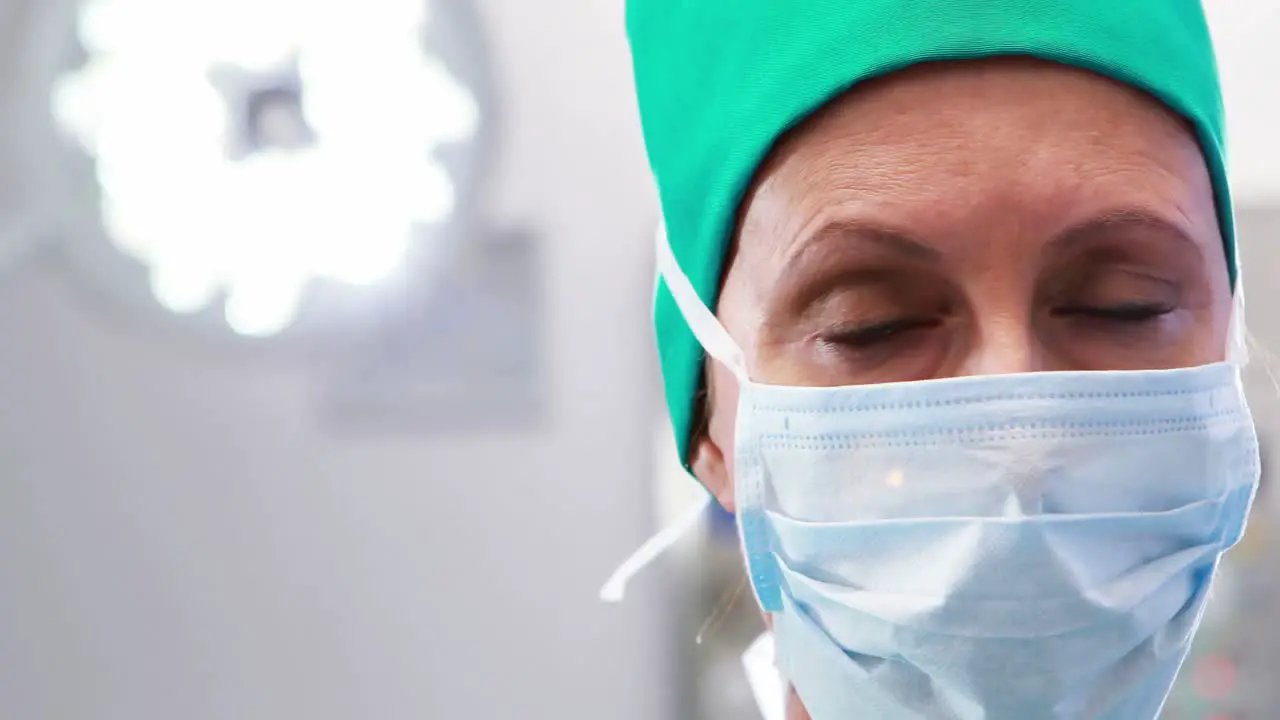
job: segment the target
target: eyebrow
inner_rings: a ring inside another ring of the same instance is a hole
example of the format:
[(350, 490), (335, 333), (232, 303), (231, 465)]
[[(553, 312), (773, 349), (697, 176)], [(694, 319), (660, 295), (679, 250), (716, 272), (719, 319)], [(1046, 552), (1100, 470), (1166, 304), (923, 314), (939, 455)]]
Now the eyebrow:
[[(836, 260), (843, 256), (892, 255), (919, 263), (932, 264), (940, 262), (944, 255), (939, 249), (909, 233), (876, 223), (854, 220), (837, 220), (826, 224), (797, 243), (798, 250), (784, 259), (774, 288), (786, 291), (777, 294), (788, 299), (786, 304), (797, 309), (811, 306), (841, 287), (864, 286), (889, 283), (899, 276), (882, 267), (849, 265)], [(1044, 247), (1044, 252), (1061, 253), (1074, 246), (1098, 240), (1122, 230), (1141, 230), (1168, 238), (1201, 254), (1204, 248), (1190, 234), (1175, 223), (1155, 213), (1135, 208), (1124, 208), (1103, 213), (1072, 226), (1054, 236)]]
[[(789, 274), (793, 269), (810, 263), (810, 255), (817, 253), (825, 255), (837, 252), (848, 252), (865, 253), (868, 249), (907, 257), (919, 261), (934, 262), (941, 259), (942, 253), (931, 245), (907, 233), (876, 224), (857, 221), (842, 220), (828, 223), (798, 243), (799, 251), (789, 256), (783, 263), (782, 274)], [(856, 239), (857, 243), (847, 242)]]
[(1180, 244), (1187, 245), (1202, 253), (1201, 245), (1186, 231), (1175, 223), (1150, 212), (1134, 209), (1122, 209), (1105, 213), (1072, 226), (1056, 235), (1045, 248), (1049, 251), (1060, 251), (1074, 245), (1097, 239), (1114, 233), (1119, 230), (1141, 230), (1166, 237)]
[[(910, 258), (917, 261), (936, 262), (942, 258), (942, 254), (937, 248), (907, 233), (872, 223), (846, 220), (828, 223), (798, 244), (801, 250), (785, 260), (779, 278), (785, 277), (799, 267), (809, 264), (809, 257), (812, 253), (865, 252), (868, 248)], [(1046, 249), (1059, 249), (1098, 238), (1119, 230), (1146, 230), (1195, 247), (1201, 247), (1190, 234), (1175, 223), (1148, 211), (1126, 208), (1107, 212), (1076, 224), (1059, 233), (1046, 245)], [(858, 243), (830, 242), (836, 240), (849, 241), (855, 239)]]
[(882, 267), (856, 266), (838, 262), (837, 257), (845, 256), (890, 255), (930, 264), (939, 262), (944, 255), (937, 248), (907, 233), (872, 223), (845, 220), (828, 223), (797, 243), (798, 250), (783, 261), (775, 287), (785, 291), (777, 295), (788, 297), (787, 304), (797, 308), (810, 306), (840, 287), (881, 284), (888, 282), (897, 275), (888, 272)]

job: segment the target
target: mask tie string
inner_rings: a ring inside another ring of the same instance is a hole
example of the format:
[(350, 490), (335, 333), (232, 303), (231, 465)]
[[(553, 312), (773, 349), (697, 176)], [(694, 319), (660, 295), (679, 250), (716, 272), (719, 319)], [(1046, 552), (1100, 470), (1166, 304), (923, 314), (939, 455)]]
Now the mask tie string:
[(617, 568), (602, 587), (599, 594), (601, 600), (610, 603), (622, 602), (628, 582), (680, 540), (685, 534), (701, 520), (711, 500), (710, 494), (703, 491), (695, 502), (670, 524), (651, 537), (625, 561)]
[(744, 353), (697, 293), (689, 279), (680, 267), (669, 242), (664, 225), (660, 225), (655, 238), (656, 263), (659, 276), (675, 301), (688, 327), (706, 353), (733, 373), (741, 384), (749, 382)]
[[(669, 242), (664, 223), (660, 222), (655, 238), (655, 253), (658, 279), (663, 282), (674, 299), (690, 330), (706, 353), (733, 373), (740, 383), (748, 383), (748, 374), (743, 352), (700, 297), (678, 263)], [(711, 496), (704, 489), (697, 500), (677, 518), (650, 538), (613, 573), (600, 591), (600, 599), (606, 602), (618, 602), (623, 599), (627, 583), (669, 549), (700, 521), (711, 501)]]
[(1233, 300), (1233, 308), (1229, 326), (1225, 356), (1228, 362), (1244, 368), (1249, 362), (1248, 335), (1245, 314), (1245, 299), (1242, 279), (1237, 277)]

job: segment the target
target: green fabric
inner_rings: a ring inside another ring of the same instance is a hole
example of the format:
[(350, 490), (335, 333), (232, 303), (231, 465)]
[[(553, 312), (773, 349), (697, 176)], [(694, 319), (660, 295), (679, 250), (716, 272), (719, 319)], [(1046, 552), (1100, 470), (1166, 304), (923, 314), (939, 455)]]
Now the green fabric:
[[(780, 135), (853, 84), (921, 62), (1027, 54), (1089, 69), (1142, 88), (1185, 116), (1197, 127), (1216, 187), (1220, 219), (1234, 276), (1234, 231), (1225, 167), (1224, 120), (1216, 62), (1200, 0), (628, 0), (627, 19), (644, 137), (674, 255), (704, 301), (714, 309), (725, 252), (741, 199), (755, 171)], [(682, 459), (687, 461), (695, 396), (702, 382), (702, 353), (664, 285), (658, 286), (655, 322), (667, 400)]]

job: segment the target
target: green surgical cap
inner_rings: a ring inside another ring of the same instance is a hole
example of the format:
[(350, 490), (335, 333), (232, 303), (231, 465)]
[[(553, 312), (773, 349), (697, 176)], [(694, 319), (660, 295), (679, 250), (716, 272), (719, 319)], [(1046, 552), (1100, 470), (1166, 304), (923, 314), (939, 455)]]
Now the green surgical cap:
[[(1187, 118), (1197, 129), (1216, 190), (1218, 211), (1233, 279), (1235, 270), (1233, 218), (1225, 169), (1224, 116), (1213, 46), (1200, 0), (628, 0), (627, 18), (642, 124), (650, 164), (658, 186), (667, 233), (674, 255), (705, 303), (714, 309), (725, 256), (740, 203), (756, 169), (782, 134), (855, 84), (922, 62), (1013, 55), (1033, 56), (1091, 70), (1145, 90)], [(702, 382), (702, 353), (664, 284), (658, 285), (655, 324), (668, 405), (682, 459), (687, 462), (697, 392)]]

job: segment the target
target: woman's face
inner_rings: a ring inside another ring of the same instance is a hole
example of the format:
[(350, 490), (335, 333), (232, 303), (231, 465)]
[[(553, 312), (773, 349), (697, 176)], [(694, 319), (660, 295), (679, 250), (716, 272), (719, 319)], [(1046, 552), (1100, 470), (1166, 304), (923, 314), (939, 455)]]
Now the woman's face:
[[(1222, 360), (1233, 305), (1211, 182), (1196, 139), (1186, 124), (1152, 98), (1092, 74), (1030, 60), (1011, 59), (922, 66), (861, 87), (827, 108), (779, 144), (744, 201), (717, 313), (746, 354), (753, 378), (770, 384), (828, 386), (908, 381), (968, 375), (1060, 370), (1135, 370), (1193, 366)], [(733, 426), (739, 389), (727, 370), (710, 363), (706, 429), (693, 446), (692, 469), (725, 506), (733, 510)], [(806, 717), (793, 697), (792, 717)]]
[[(1136, 370), (1193, 366), (1223, 360), (1232, 306), (1230, 284), (1210, 179), (1197, 141), (1188, 125), (1154, 99), (1087, 72), (1031, 60), (1005, 59), (921, 66), (861, 87), (827, 108), (782, 142), (761, 170), (746, 200), (716, 313), (745, 352), (754, 379), (771, 384), (825, 386), (882, 383), (969, 375), (1061, 370)], [(727, 507), (733, 508), (732, 453), (737, 386), (725, 369), (710, 363), (707, 428), (693, 448), (693, 470)]]

